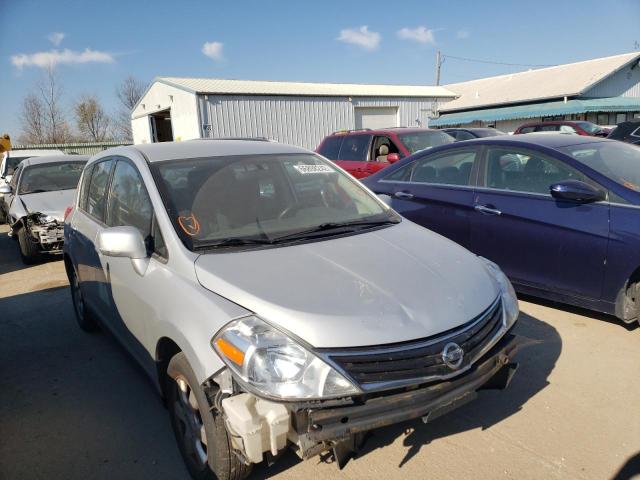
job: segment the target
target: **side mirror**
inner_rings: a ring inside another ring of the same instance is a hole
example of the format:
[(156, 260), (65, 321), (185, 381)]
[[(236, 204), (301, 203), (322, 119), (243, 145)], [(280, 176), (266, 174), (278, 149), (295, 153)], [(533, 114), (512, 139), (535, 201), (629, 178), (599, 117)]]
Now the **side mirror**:
[(0, 194), (10, 194), (12, 193), (12, 189), (11, 186), (7, 185), (4, 185), (0, 186)]
[(562, 182), (557, 183), (550, 186), (550, 192), (553, 197), (557, 199), (574, 201), (581, 203), (587, 203), (605, 200), (606, 198), (606, 192), (598, 189), (584, 182), (576, 180), (567, 180)]
[(106, 228), (98, 233), (97, 246), (99, 251), (104, 255), (110, 257), (122, 257), (131, 259), (134, 270), (140, 275), (144, 275), (149, 260), (145, 243), (140, 231), (134, 227), (128, 226)]
[(389, 153), (387, 156), (387, 161), (391, 164), (392, 164), (400, 160), (400, 155), (397, 153)]

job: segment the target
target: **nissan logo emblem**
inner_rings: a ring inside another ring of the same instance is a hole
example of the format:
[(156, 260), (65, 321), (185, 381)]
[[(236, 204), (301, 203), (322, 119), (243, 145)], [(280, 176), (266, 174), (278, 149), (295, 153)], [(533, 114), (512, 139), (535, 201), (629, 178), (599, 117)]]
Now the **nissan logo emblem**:
[(441, 356), (444, 364), (453, 370), (457, 369), (462, 365), (464, 358), (464, 350), (457, 344), (452, 342), (445, 345)]

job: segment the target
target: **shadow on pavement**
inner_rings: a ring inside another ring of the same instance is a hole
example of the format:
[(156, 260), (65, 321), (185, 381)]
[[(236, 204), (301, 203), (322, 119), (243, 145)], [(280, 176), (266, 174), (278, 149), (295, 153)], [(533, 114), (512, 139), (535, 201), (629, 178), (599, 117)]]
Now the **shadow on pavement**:
[(638, 326), (638, 322), (633, 322), (628, 324), (619, 319), (615, 316), (575, 306), (563, 303), (532, 296), (523, 294), (518, 294), (518, 299), (528, 302), (559, 310), (597, 320), (621, 326), (630, 331), (635, 330)]
[[(30, 266), (24, 265), (20, 257), (19, 248), (17, 242), (8, 236), (9, 229), (8, 225), (0, 225), (0, 275), (10, 273), (28, 268)], [(60, 260), (63, 257), (60, 255), (50, 255), (46, 256), (43, 256), (41, 261), (37, 263), (46, 263)]]
[(638, 452), (627, 460), (627, 461), (622, 467), (612, 478), (612, 480), (631, 480), (635, 478), (640, 478), (640, 452)]
[(145, 374), (110, 336), (104, 333), (86, 334), (76, 325), (68, 287), (60, 287), (0, 299), (0, 336), (4, 345), (0, 349), (0, 431), (3, 439), (0, 443), (0, 478), (32, 479), (36, 478), (95, 479), (133, 478), (142, 479), (189, 479), (177, 448), (167, 413), (154, 387)]
[[(547, 378), (554, 368), (562, 349), (562, 341), (554, 327), (522, 312), (514, 332), (541, 342), (527, 347), (516, 354), (516, 360), (520, 366), (509, 388), (503, 391), (489, 391), (481, 392), (478, 399), (445, 416), (439, 418), (425, 426), (420, 419), (373, 431), (356, 457), (356, 461), (377, 449), (384, 448), (391, 444), (399, 437), (404, 437), (403, 443), (407, 452), (398, 467), (403, 466), (424, 447), (434, 440), (477, 428), (487, 429), (519, 411), (525, 403), (548, 385)], [(269, 469), (264, 465), (257, 466), (254, 470), (255, 474), (251, 478), (261, 478), (286, 470), (301, 461), (292, 453), (288, 453)], [(333, 462), (332, 454), (322, 458), (327, 462)]]

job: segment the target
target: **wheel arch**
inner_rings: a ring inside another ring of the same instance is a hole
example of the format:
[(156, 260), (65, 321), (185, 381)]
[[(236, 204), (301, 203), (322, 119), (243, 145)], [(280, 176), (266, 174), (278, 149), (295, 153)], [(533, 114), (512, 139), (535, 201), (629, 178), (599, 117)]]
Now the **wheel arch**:
[(155, 363), (156, 363), (157, 376), (158, 384), (160, 388), (160, 392), (163, 398), (166, 399), (166, 387), (167, 389), (166, 374), (170, 360), (178, 353), (182, 352), (183, 350), (174, 340), (166, 336), (162, 336), (158, 341), (156, 345)]
[(624, 285), (620, 290), (616, 299), (615, 306), (615, 315), (626, 323), (630, 323), (639, 318), (640, 316), (640, 299), (636, 296), (640, 294), (640, 288), (636, 286), (636, 291), (632, 292), (630, 289), (635, 285), (640, 284), (640, 266), (638, 266), (627, 279)]

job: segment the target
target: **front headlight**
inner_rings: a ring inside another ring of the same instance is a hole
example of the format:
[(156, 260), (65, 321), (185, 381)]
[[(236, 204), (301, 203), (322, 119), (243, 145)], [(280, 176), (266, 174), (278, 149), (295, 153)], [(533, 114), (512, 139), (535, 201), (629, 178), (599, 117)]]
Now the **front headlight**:
[(56, 221), (56, 218), (50, 215), (40, 214), (35, 218), (37, 218), (37, 222), (40, 224), (47, 224)]
[(505, 314), (505, 319), (507, 328), (511, 327), (515, 322), (519, 314), (519, 309), (518, 302), (514, 288), (508, 278), (496, 264), (483, 257), (478, 257), (483, 260), (488, 271), (495, 279), (500, 289), (501, 293), (502, 301)]
[(359, 389), (333, 368), (302, 346), (255, 316), (251, 316), (229, 322), (212, 340), (212, 346), (228, 367), (245, 383), (267, 397), (291, 400), (347, 396), (360, 393)]

